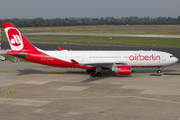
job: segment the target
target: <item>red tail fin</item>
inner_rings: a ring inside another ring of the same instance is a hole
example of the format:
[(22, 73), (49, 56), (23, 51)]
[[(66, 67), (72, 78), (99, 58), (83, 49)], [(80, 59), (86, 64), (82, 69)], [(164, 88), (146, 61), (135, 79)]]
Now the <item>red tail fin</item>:
[(3, 24), (6, 34), (7, 37), (11, 48), (13, 52), (14, 51), (37, 51), (37, 49), (23, 36), (19, 31), (19, 30), (14, 27), (12, 23), (8, 22), (4, 22), (1, 24)]

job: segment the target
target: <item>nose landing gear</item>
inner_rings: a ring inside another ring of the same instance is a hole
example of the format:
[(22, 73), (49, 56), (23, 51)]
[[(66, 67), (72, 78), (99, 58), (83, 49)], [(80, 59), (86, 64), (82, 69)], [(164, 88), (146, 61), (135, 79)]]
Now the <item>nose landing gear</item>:
[(157, 73), (161, 74), (159, 73), (161, 73), (161, 68), (163, 67), (158, 67)]
[(158, 71), (156, 72), (160, 74), (161, 72), (161, 70), (156, 70)]

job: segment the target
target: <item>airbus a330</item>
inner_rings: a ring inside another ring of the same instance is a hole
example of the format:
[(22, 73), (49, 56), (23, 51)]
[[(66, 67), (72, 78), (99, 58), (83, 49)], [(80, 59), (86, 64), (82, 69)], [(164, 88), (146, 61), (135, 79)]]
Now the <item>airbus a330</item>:
[(161, 69), (162, 67), (170, 65), (178, 61), (178, 59), (171, 54), (166, 52), (158, 51), (69, 51), (65, 50), (61, 47), (59, 47), (59, 51), (45, 51), (38, 48), (34, 46), (20, 33), (18, 29), (16, 29), (12, 23), (8, 22), (3, 22), (3, 24), (10, 46), (12, 51), (8, 51), (7, 54), (13, 56), (25, 59), (26, 60), (50, 66), (68, 68), (78, 68), (87, 69), (87, 72), (91, 74), (92, 77), (98, 76), (99, 78), (102, 74), (101, 71), (106, 70), (110, 70), (114, 71), (118, 75), (130, 75), (132, 70), (132, 67), (138, 67), (147, 68), (154, 67), (158, 68), (157, 72), (161, 74)]

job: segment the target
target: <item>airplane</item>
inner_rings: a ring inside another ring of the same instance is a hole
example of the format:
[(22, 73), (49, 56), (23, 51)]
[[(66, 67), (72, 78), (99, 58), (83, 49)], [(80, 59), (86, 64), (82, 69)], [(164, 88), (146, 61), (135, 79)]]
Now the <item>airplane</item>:
[(93, 77), (98, 76), (98, 77), (102, 76), (102, 71), (105, 70), (109, 70), (113, 71), (119, 75), (130, 75), (133, 67), (150, 68), (154, 67), (158, 68), (157, 73), (161, 73), (161, 69), (162, 67), (170, 65), (177, 62), (179, 60), (171, 54), (166, 52), (158, 51), (141, 51), (143, 50), (135, 51), (70, 51), (66, 50), (59, 46), (59, 50), (57, 51), (45, 51), (38, 48), (32, 45), (11, 22), (4, 22), (1, 24), (3, 24), (5, 31), (7, 37), (12, 51), (8, 51), (7, 54), (13, 56), (17, 57), (22, 58), (29, 61), (41, 64), (55, 67), (70, 68), (79, 68), (86, 69), (89, 74)]

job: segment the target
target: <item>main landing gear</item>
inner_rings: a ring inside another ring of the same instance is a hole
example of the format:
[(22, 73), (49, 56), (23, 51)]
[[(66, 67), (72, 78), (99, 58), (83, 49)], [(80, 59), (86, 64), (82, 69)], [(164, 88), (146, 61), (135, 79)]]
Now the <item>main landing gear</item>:
[(95, 77), (96, 76), (101, 77), (102, 76), (101, 72), (96, 72), (98, 73), (93, 72), (89, 75), (91, 75), (91, 77)]
[(88, 72), (91, 76), (92, 77), (96, 77), (94, 76), (101, 77), (102, 75), (102, 73), (97, 71), (100, 71), (96, 69), (97, 70), (93, 70), (87, 69), (87, 74)]

